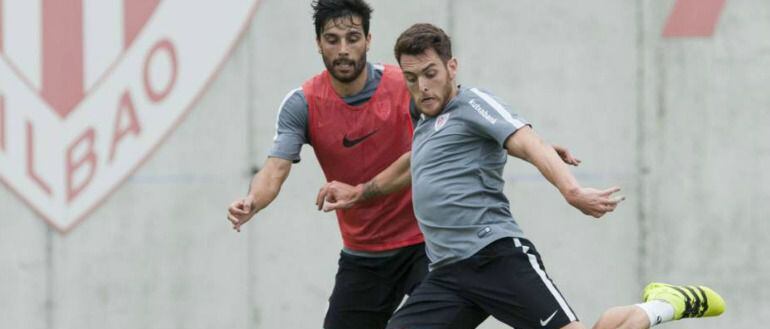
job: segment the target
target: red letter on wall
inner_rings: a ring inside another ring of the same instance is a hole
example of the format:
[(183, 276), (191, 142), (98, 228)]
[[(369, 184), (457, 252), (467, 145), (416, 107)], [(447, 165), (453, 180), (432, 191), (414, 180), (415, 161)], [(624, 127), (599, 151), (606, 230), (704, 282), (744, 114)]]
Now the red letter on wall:
[[(141, 130), (137, 117), (133, 103), (127, 90), (121, 98), (118, 108), (114, 125), (114, 131), (110, 149), (109, 161), (111, 162), (114, 158), (116, 149), (120, 141), (128, 134), (138, 135)], [(129, 122), (124, 124), (124, 117)]]
[(49, 197), (52, 193), (50, 186), (40, 178), (35, 169), (35, 162), (34, 133), (34, 129), (33, 125), (29, 122), (26, 123), (27, 151), (27, 174)]
[(726, 0), (677, 0), (673, 10), (667, 21), (666, 25), (663, 32), (663, 37), (709, 37), (713, 35), (718, 20)]
[[(87, 186), (95, 174), (97, 162), (96, 154), (94, 152), (95, 136), (95, 132), (93, 128), (89, 128), (67, 149), (66, 160), (66, 166), (67, 202), (73, 201)], [(84, 165), (88, 165), (88, 174), (77, 186), (74, 181), (74, 177), (75, 172), (82, 168)], [(81, 155), (78, 159), (73, 159), (75, 156), (74, 152), (82, 143), (86, 143), (85, 154)]]

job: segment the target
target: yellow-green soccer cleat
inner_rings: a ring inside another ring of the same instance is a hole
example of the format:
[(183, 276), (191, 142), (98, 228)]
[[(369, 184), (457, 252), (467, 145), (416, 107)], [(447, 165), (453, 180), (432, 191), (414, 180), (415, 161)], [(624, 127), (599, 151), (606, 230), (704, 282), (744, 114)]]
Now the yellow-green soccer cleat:
[(725, 309), (725, 303), (722, 297), (711, 289), (704, 286), (683, 285), (679, 286), (662, 283), (650, 283), (645, 288), (643, 294), (643, 301), (660, 300), (667, 302), (674, 307), (674, 319), (705, 317), (717, 316), (723, 313)]

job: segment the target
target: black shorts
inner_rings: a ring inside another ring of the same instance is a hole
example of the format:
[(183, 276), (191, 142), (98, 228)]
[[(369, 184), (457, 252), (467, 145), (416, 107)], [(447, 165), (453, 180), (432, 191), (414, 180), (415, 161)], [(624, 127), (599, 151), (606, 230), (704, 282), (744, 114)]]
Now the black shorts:
[(411, 293), (428, 273), (428, 262), (425, 252), (425, 245), (421, 243), (416, 245), (405, 247), (395, 254), (389, 257), (360, 257), (341, 252), (338, 271), (336, 275), (334, 288), (329, 301), (329, 306), (324, 323), (324, 329), (384, 329), (388, 320), (406, 295)]
[(387, 329), (446, 329), (475, 328), (490, 315), (502, 322), (518, 329), (535, 328), (560, 328), (578, 319), (546, 273), (541, 258), (530, 241), (524, 239), (504, 238), (490, 244), (469, 258), (437, 269), (429, 273), (423, 282), (410, 296), (403, 307), (399, 309), (389, 323)]

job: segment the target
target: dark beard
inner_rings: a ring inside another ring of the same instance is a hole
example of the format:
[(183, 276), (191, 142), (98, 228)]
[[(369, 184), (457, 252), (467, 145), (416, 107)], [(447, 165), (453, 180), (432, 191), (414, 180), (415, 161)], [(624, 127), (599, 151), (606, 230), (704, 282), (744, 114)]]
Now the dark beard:
[(365, 52), (359, 59), (354, 61), (350, 59), (350, 62), (353, 62), (353, 71), (352, 75), (348, 76), (339, 76), (334, 70), (335, 62), (340, 62), (341, 60), (332, 61), (323, 56), (324, 63), (327, 70), (335, 79), (343, 83), (348, 83), (352, 82), (361, 75), (366, 65), (367, 58)]
[(453, 87), (452, 81), (450, 79), (449, 81), (448, 70), (447, 73), (447, 83), (443, 91), (441, 109), (441, 114), (451, 100), (450, 98), (452, 93)]
[[(450, 98), (453, 90), (453, 85), (450, 80), (442, 89), (440, 96), (441, 98), (441, 102), (440, 107), (441, 111), (434, 116), (441, 114), (451, 100)], [(413, 103), (418, 112), (422, 114), (428, 115), (424, 110), (421, 105), (414, 101), (414, 97), (412, 97)], [(447, 73), (447, 81), (448, 79), (448, 75)]]

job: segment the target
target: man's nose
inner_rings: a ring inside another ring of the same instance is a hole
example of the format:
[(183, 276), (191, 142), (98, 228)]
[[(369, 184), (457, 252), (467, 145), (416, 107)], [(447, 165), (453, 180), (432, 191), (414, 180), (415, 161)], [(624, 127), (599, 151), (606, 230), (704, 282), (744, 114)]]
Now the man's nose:
[(343, 39), (340, 43), (340, 56), (349, 54), (350, 44), (346, 41)]
[(417, 83), (419, 91), (426, 92), (428, 91), (428, 86), (427, 79), (423, 77), (418, 77)]

